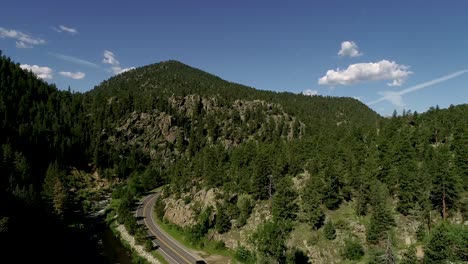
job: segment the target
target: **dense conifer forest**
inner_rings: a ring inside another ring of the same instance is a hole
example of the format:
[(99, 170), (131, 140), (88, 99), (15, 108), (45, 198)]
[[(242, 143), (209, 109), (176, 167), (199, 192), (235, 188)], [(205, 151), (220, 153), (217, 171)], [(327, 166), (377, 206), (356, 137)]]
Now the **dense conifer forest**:
[[(216, 206), (199, 208), (194, 217), (195, 224), (186, 227), (194, 245), (203, 244), (211, 233), (223, 234), (246, 225), (254, 207), (265, 203), (269, 216), (256, 229), (247, 241), (232, 249), (237, 260), (246, 263), (314, 263), (314, 256), (303, 247), (290, 243), (298, 227), (307, 227), (311, 234), (322, 234), (325, 239), (317, 238), (310, 245), (320, 241), (326, 247), (340, 247), (333, 263), (446, 263), (468, 262), (468, 105), (451, 106), (447, 109), (432, 108), (423, 113), (409, 111), (383, 118), (356, 99), (304, 95), (263, 91), (230, 82), (176, 61), (168, 61), (142, 67), (114, 76), (85, 93), (62, 90), (37, 78), (33, 73), (22, 70), (17, 63), (0, 53), (0, 172), (0, 240), (3, 252), (16, 252), (32, 250), (40, 259), (43, 248), (54, 247), (65, 255), (79, 256), (75, 261), (80, 264), (88, 255), (80, 255), (75, 248), (70, 248), (62, 241), (74, 239), (73, 245), (84, 245), (78, 250), (93, 253), (93, 249), (87, 249), (74, 224), (67, 219), (67, 212), (85, 211), (86, 205), (79, 191), (83, 186), (77, 178), (77, 171), (97, 175), (111, 183), (112, 198), (120, 201), (116, 213), (120, 222), (134, 231), (137, 221), (133, 218), (134, 202), (146, 192), (162, 186), (166, 198), (177, 197), (190, 204), (195, 190), (218, 190)], [(359, 236), (337, 213), (348, 209), (363, 227), (363, 237)], [(413, 223), (410, 243), (402, 243), (398, 233), (407, 221)], [(33, 236), (51, 234), (48, 245), (25, 242)], [(167, 208), (162, 199), (155, 208), (162, 216)], [(45, 227), (34, 231), (32, 225)]]

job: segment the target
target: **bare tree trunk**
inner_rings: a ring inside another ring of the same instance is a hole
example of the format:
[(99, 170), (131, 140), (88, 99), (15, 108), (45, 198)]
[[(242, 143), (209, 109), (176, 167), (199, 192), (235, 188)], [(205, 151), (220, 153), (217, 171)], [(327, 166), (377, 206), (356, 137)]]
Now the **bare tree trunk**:
[(445, 188), (444, 188), (442, 196), (442, 210), (443, 220), (445, 221), (447, 217), (446, 205), (445, 196)]
[(392, 241), (391, 241), (389, 233), (387, 231), (386, 249), (384, 255), (381, 256), (382, 260), (383, 260), (382, 262), (386, 264), (396, 264), (396, 258), (394, 254), (393, 255)]
[(268, 176), (269, 180), (269, 204), (271, 210), (272, 207), (272, 194), (273, 182), (272, 175), (270, 175)]

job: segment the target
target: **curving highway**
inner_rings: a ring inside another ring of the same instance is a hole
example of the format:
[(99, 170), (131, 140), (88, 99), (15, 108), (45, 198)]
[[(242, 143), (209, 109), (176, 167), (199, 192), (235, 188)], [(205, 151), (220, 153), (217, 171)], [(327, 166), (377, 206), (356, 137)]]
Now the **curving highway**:
[(172, 264), (183, 264), (206, 263), (203, 259), (195, 254), (172, 238), (157, 225), (153, 218), (153, 209), (155, 202), (160, 193), (156, 192), (143, 198), (135, 213), (135, 215), (139, 224), (144, 224), (148, 230), (148, 234), (152, 239), (153, 244), (158, 247), (158, 249), (167, 261)]

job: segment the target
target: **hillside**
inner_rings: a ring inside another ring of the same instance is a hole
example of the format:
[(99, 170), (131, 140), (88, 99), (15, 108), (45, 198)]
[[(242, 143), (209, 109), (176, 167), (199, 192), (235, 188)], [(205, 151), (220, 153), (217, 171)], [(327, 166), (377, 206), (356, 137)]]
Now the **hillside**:
[(0, 183), (2, 200), (9, 201), (0, 207), (1, 230), (9, 239), (21, 231), (12, 224), (26, 208), (35, 208), (60, 224), (67, 223), (67, 213), (89, 210), (90, 199), (98, 199), (107, 190), (113, 189), (112, 197), (117, 209), (111, 213), (134, 234), (141, 235), (133, 216), (134, 203), (144, 192), (163, 186), (164, 200), (158, 200), (157, 215), (164, 221), (181, 226), (182, 233), (192, 245), (198, 248), (228, 248), (238, 261), (249, 263), (304, 263), (305, 258), (320, 263), (362, 262), (384, 263), (436, 263), (440, 260), (467, 261), (467, 242), (468, 186), (468, 106), (461, 105), (443, 109), (434, 108), (422, 114), (407, 112), (403, 115), (384, 119), (356, 99), (301, 95), (263, 91), (226, 81), (210, 74), (175, 61), (168, 61), (142, 67), (114, 76), (85, 94), (60, 91), (21, 69), (8, 58), (1, 57), (0, 114), (2, 118), (2, 178)]
[(233, 103), (237, 100), (244, 100), (249, 101), (260, 100), (281, 105), (288, 114), (293, 115), (307, 123), (315, 124), (308, 129), (310, 134), (319, 131), (322, 125), (328, 125), (343, 122), (348, 122), (358, 124), (374, 124), (380, 118), (377, 114), (359, 101), (351, 98), (343, 98), (315, 96), (311, 97), (284, 92), (280, 93), (257, 90), (253, 88), (223, 80), (218, 77), (176, 61), (168, 61), (142, 67), (113, 77), (105, 81), (88, 93), (93, 98), (96, 105), (112, 97), (116, 97), (117, 105), (126, 105), (125, 110), (127, 114), (133, 111), (145, 111), (154, 109), (165, 110), (167, 97), (174, 96), (200, 95), (204, 97), (217, 97), (221, 105), (228, 105)]

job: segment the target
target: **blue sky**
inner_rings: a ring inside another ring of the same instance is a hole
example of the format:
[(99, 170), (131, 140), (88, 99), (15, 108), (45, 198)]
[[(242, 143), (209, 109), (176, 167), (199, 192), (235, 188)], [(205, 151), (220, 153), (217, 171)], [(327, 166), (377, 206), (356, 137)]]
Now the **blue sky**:
[(86, 91), (113, 75), (128, 69), (170, 59), (175, 59), (219, 76), (224, 79), (260, 89), (298, 93), (307, 92), (313, 94), (356, 97), (383, 115), (389, 115), (395, 110), (409, 109), (422, 112), (433, 106), (447, 107), (451, 104), (468, 103), (468, 1), (244, 1), (53, 1), (4, 1), (0, 18), (0, 48), (5, 54), (59, 88)]

